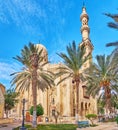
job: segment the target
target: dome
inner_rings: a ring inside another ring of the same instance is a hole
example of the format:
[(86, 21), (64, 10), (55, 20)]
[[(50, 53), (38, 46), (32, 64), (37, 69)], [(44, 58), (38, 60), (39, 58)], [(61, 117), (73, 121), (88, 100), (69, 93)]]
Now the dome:
[(43, 52), (44, 50), (47, 54), (47, 51), (45, 47), (46, 46), (44, 46), (41, 44), (36, 44), (36, 47), (40, 49), (39, 50), (43, 49)]
[(39, 50), (39, 52), (42, 48), (43, 49), (42, 54), (43, 58), (44, 56), (44, 61), (48, 61), (48, 58), (47, 49), (45, 48), (46, 47), (41, 44), (36, 44), (36, 46)]

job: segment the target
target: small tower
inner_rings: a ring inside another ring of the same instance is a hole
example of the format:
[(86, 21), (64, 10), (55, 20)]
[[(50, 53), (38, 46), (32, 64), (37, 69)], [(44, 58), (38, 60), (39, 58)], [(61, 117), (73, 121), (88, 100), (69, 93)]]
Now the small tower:
[[(83, 45), (85, 46), (86, 50), (86, 55), (91, 54), (92, 57), (92, 54), (93, 46), (89, 37), (90, 29), (88, 25), (89, 17), (87, 13), (86, 14), (86, 9), (84, 5), (82, 9), (82, 15), (81, 13), (80, 19), (82, 23), (81, 29), (82, 39), (82, 43), (81, 41), (80, 46)], [(89, 61), (85, 63), (84, 68), (89, 67), (91, 59), (90, 61), (89, 59)]]

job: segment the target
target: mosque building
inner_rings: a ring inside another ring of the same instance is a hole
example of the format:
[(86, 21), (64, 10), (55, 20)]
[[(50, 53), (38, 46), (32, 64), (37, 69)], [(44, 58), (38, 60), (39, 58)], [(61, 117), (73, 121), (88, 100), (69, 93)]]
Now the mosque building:
[[(52, 118), (54, 112), (57, 111), (59, 112), (60, 117), (68, 117), (68, 119), (74, 117), (75, 117), (75, 108), (76, 100), (75, 102), (76, 96), (76, 94), (74, 85), (71, 78), (68, 78), (60, 84), (49, 89), (44, 91), (42, 91), (39, 89), (37, 89), (37, 104), (41, 104), (43, 106), (44, 110), (44, 116), (47, 117)], [(92, 113), (97, 114), (97, 100), (91, 96), (88, 96), (86, 93), (86, 85), (83, 83), (81, 83), (79, 87), (79, 102), (78, 107), (79, 105), (79, 119), (83, 119), (84, 118), (86, 114)], [(84, 7), (83, 6), (82, 11), (80, 18), (82, 24), (81, 27), (82, 40), (80, 44), (78, 46), (84, 45), (86, 49), (86, 54), (90, 53), (92, 56), (93, 46), (89, 37), (90, 29), (88, 25), (89, 17), (86, 11), (86, 8)], [(26, 91), (20, 93), (19, 102), (14, 110), (14, 113), (15, 117), (20, 118), (22, 117), (22, 101), (24, 97), (27, 101), (25, 104), (26, 115), (28, 115), (28, 111), (32, 105), (33, 96), (32, 95), (32, 90), (30, 86), (30, 90)], [(63, 63), (55, 64), (53, 64), (49, 63), (46, 67), (47, 67), (47, 70), (49, 70), (53, 72), (57, 72), (56, 68), (64, 64)], [(37, 46), (39, 49), (39, 50), (43, 48), (43, 50), (44, 60), (48, 60), (48, 54), (46, 49), (43, 45), (39, 44), (37, 44)], [(86, 62), (82, 68), (82, 71), (84, 71), (84, 69), (89, 67), (91, 61), (90, 60)], [(56, 80), (55, 82), (59, 81), (64, 76), (62, 76), (57, 79)]]

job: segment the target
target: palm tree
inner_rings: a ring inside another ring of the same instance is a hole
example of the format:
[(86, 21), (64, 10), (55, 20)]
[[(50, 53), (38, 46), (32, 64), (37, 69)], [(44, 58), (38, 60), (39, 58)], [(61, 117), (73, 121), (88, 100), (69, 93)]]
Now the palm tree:
[(91, 56), (89, 55), (84, 55), (86, 54), (86, 50), (84, 46), (81, 46), (81, 48), (77, 47), (76, 46), (75, 42), (73, 40), (72, 45), (70, 43), (68, 47), (67, 45), (66, 51), (67, 49), (67, 55), (66, 53), (62, 53), (58, 54), (63, 60), (64, 65), (63, 65), (58, 68), (59, 72), (57, 73), (57, 77), (63, 75), (62, 81), (61, 79), (58, 83), (58, 84), (67, 79), (71, 77), (72, 79), (72, 83), (75, 83), (76, 87), (76, 120), (78, 120), (78, 116), (79, 108), (78, 110), (79, 100), (79, 86), (80, 82), (83, 78), (82, 67), (87, 61), (87, 60), (91, 58)]
[(117, 108), (118, 102), (118, 98), (117, 93), (116, 93), (112, 95), (111, 100), (112, 111), (115, 113)]
[[(118, 14), (115, 14), (105, 13), (105, 15), (113, 19), (114, 21), (115, 22), (110, 22), (108, 23), (108, 27), (118, 30)], [(114, 42), (111, 42), (106, 44), (107, 47), (111, 46), (115, 46), (116, 47), (113, 52), (115, 53), (115, 57), (118, 57), (118, 41)]]
[(33, 100), (33, 104), (34, 108), (33, 113), (33, 120), (32, 124), (34, 128), (35, 127), (37, 126), (36, 119), (36, 114), (37, 96), (37, 88), (41, 89), (43, 92), (46, 88), (47, 89), (53, 85), (54, 85), (54, 77), (53, 73), (48, 70), (45, 69), (45, 65), (49, 62), (48, 61), (44, 61), (44, 56), (42, 55), (43, 50), (42, 48), (39, 52), (39, 48), (37, 48), (37, 46), (31, 43), (30, 42), (28, 46), (25, 45), (23, 49), (21, 51), (21, 56), (17, 56), (13, 58), (20, 62), (23, 66), (22, 70), (20, 72), (16, 72), (10, 75), (14, 76), (11, 82), (11, 85), (16, 85), (16, 89), (20, 91), (28, 90), (30, 86), (31, 88), (32, 86)]
[[(118, 30), (118, 14), (115, 14), (105, 13), (105, 15), (113, 19), (114, 21), (115, 22), (110, 22), (108, 23), (108, 27)], [(118, 48), (118, 41), (114, 42), (112, 42), (107, 44), (106, 46), (117, 46)]]
[[(114, 92), (116, 91), (111, 90), (111, 97), (109, 101), (110, 111), (110, 113), (113, 112), (115, 113), (115, 110), (117, 106), (117, 104), (118, 100), (117, 102), (118, 98), (117, 95), (118, 93)], [(98, 99), (98, 112), (103, 114), (105, 114), (101, 112), (105, 112), (102, 110), (104, 110), (106, 102), (105, 93), (106, 92), (102, 91)]]
[(97, 101), (98, 114), (101, 116), (101, 113), (103, 116), (104, 112), (105, 100), (105, 98), (100, 96)]
[(88, 82), (88, 83), (87, 87), (88, 86), (87, 90), (88, 94), (90, 94), (95, 97), (95, 96), (100, 94), (100, 91), (104, 91), (105, 103), (106, 109), (108, 113), (108, 109), (110, 110), (111, 105), (110, 102), (111, 96), (111, 92), (114, 91), (117, 93), (118, 93), (118, 68), (117, 70), (118, 64), (118, 60), (115, 60), (114, 57), (113, 53), (110, 55), (105, 57), (105, 55), (97, 55), (96, 58), (97, 62), (92, 64), (89, 70), (87, 71), (89, 72), (86, 71)]

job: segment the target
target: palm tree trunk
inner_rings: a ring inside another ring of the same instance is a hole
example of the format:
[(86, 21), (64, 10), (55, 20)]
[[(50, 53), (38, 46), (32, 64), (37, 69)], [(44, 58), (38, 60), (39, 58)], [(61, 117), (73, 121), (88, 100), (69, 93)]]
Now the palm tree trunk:
[(111, 92), (108, 86), (105, 87), (105, 92), (106, 104), (106, 111), (108, 115), (108, 111), (110, 111), (111, 103), (110, 101), (111, 97)]
[(36, 112), (37, 98), (37, 87), (36, 89), (37, 83), (37, 71), (38, 70), (34, 69), (32, 75), (32, 85), (33, 99), (33, 107), (34, 105), (33, 112), (33, 119), (32, 123), (33, 127), (36, 127), (37, 125), (37, 121)]
[(37, 117), (36, 112), (37, 98), (37, 75), (38, 61), (38, 55), (35, 53), (33, 53), (30, 58), (31, 58), (32, 70), (32, 85), (33, 99), (33, 105), (34, 107), (33, 112), (33, 116), (32, 125), (33, 127), (37, 127)]
[(76, 124), (79, 118), (78, 116), (79, 112), (79, 79), (77, 79), (75, 80), (76, 84)]
[(8, 110), (5, 110), (6, 118), (8, 118)]

